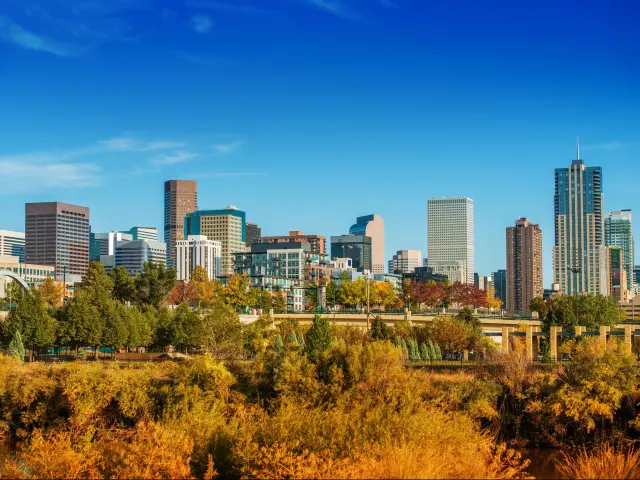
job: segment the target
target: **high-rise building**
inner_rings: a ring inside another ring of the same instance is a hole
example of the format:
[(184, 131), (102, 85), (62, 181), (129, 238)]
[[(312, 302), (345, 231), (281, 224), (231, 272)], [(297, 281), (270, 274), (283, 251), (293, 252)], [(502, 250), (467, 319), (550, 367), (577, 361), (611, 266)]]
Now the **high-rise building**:
[(591, 294), (606, 294), (606, 256), (604, 246), (602, 167), (587, 167), (580, 158), (578, 145), (576, 158), (568, 168), (555, 168), (555, 245), (553, 251), (553, 265), (554, 283), (559, 283), (562, 294), (569, 295), (586, 293)]
[(623, 254), (623, 263), (626, 274), (627, 286), (627, 291), (632, 291), (634, 283), (634, 244), (632, 230), (632, 211), (628, 209), (625, 210), (615, 211), (605, 216), (605, 245), (618, 247), (622, 248)]
[(195, 211), (198, 209), (197, 193), (197, 181), (191, 180), (169, 180), (164, 183), (164, 242), (167, 247), (167, 266), (174, 266), (176, 258), (176, 241), (184, 239), (184, 220), (186, 215)]
[(625, 303), (629, 300), (629, 291), (627, 288), (627, 282), (624, 261), (624, 252), (622, 247), (606, 247), (606, 259), (607, 285), (606, 294), (615, 298), (618, 302)]
[(115, 265), (115, 254), (116, 242), (121, 241), (129, 241), (134, 239), (131, 234), (114, 231), (112, 232), (97, 233), (91, 232), (90, 235), (90, 262), (100, 262), (103, 266), (108, 274)]
[(125, 268), (129, 275), (133, 276), (144, 270), (144, 264), (148, 262), (159, 264), (166, 264), (166, 245), (164, 242), (144, 240), (124, 240), (116, 242), (115, 251), (115, 266), (121, 266)]
[(214, 279), (220, 275), (221, 263), (221, 242), (210, 240), (205, 235), (189, 235), (187, 239), (177, 241), (177, 261), (176, 266), (177, 280), (186, 281), (190, 280), (193, 270), (198, 266), (202, 267), (206, 272), (208, 279)]
[(25, 233), (5, 230), (0, 230), (0, 256), (12, 256), (19, 257), (19, 262), (24, 264), (25, 258)]
[(249, 248), (251, 244), (256, 242), (260, 240), (261, 236), (261, 229), (257, 223), (246, 222), (245, 229), (246, 227), (246, 244)]
[(135, 226), (129, 230), (120, 232), (126, 234), (131, 235), (133, 240), (143, 240), (158, 241), (158, 232), (156, 227), (151, 227)]
[(501, 269), (491, 273), (491, 279), (492, 283), (495, 293), (495, 298), (499, 298), (504, 306), (507, 302), (507, 273), (505, 269)]
[(289, 231), (289, 236), (264, 236), (259, 239), (259, 243), (287, 243), (292, 242), (301, 243), (305, 242), (310, 244), (311, 250), (314, 253), (320, 255), (326, 255), (326, 238), (325, 236), (310, 234), (305, 234), (300, 231)]
[(453, 277), (458, 278), (464, 283), (472, 284), (474, 280), (474, 204), (472, 199), (465, 197), (460, 198), (432, 198), (427, 201), (428, 253), (428, 266), (432, 267), (434, 272), (448, 275), (451, 282)]
[(221, 242), (221, 262), (220, 275), (233, 275), (233, 254), (247, 251), (246, 242), (246, 225), (245, 212), (239, 210), (234, 206), (229, 206), (224, 209), (218, 210), (200, 210), (186, 215), (184, 222), (184, 235), (204, 235), (210, 240)]
[(396, 254), (395, 253), (389, 263), (389, 267), (388, 269), (389, 273), (394, 273), (403, 274), (413, 272), (418, 267), (422, 266), (422, 252), (419, 250), (398, 250)]
[(349, 233), (353, 235), (366, 236), (371, 239), (371, 272), (375, 274), (380, 274), (385, 272), (384, 228), (384, 223), (382, 218), (378, 214), (365, 215), (357, 218), (355, 224), (350, 227)]
[(25, 262), (33, 264), (51, 266), (55, 268), (56, 276), (63, 275), (86, 275), (89, 263), (90, 217), (89, 208), (58, 202), (44, 202), (42, 203), (27, 203), (25, 210)]
[(359, 271), (366, 271), (371, 272), (372, 262), (372, 238), (362, 235), (351, 235), (331, 236), (331, 258), (351, 258), (353, 268)]
[(526, 218), (521, 218), (515, 222), (515, 227), (506, 227), (506, 256), (507, 266), (506, 270), (507, 284), (507, 297), (506, 308), (509, 313), (529, 312), (531, 302), (535, 297), (542, 296), (544, 291), (543, 284), (542, 261), (542, 232), (538, 224), (533, 224)]

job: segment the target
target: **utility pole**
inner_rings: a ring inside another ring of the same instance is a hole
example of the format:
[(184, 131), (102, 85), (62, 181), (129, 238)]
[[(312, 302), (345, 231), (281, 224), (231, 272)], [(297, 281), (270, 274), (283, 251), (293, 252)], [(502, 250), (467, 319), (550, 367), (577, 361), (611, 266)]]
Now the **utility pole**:
[(369, 278), (369, 274), (365, 273), (366, 296), (367, 304), (367, 318), (366, 316), (367, 324), (367, 329), (370, 330), (370, 293)]

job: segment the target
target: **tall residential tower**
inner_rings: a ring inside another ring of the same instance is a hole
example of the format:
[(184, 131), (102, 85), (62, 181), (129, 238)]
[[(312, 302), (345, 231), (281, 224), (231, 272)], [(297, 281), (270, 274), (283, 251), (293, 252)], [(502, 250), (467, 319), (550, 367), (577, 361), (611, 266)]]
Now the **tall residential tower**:
[(627, 290), (632, 292), (634, 283), (634, 244), (632, 232), (632, 210), (628, 210), (615, 211), (607, 215), (605, 219), (605, 243), (607, 247), (621, 247), (623, 255), (623, 264), (626, 275)]
[(515, 222), (515, 226), (506, 228), (507, 294), (506, 308), (509, 313), (529, 312), (532, 299), (543, 295), (542, 257), (542, 232), (538, 225), (530, 223), (527, 218), (521, 218)]
[(460, 198), (432, 198), (427, 201), (428, 256), (428, 266), (432, 267), (434, 272), (447, 275), (450, 281), (459, 281), (470, 284), (474, 284), (474, 204), (472, 199), (465, 197)]
[(165, 182), (164, 187), (164, 240), (166, 245), (167, 261), (167, 266), (175, 266), (176, 258), (176, 241), (184, 239), (184, 219), (187, 214), (198, 210), (197, 193), (197, 181), (191, 180), (170, 180)]
[(587, 167), (581, 159), (578, 144), (577, 157), (568, 168), (555, 168), (555, 194), (554, 198), (555, 218), (555, 245), (553, 251), (553, 269), (554, 283), (558, 283), (562, 294), (569, 295), (586, 293), (594, 295), (607, 293), (606, 255), (604, 243), (602, 176), (602, 167)]

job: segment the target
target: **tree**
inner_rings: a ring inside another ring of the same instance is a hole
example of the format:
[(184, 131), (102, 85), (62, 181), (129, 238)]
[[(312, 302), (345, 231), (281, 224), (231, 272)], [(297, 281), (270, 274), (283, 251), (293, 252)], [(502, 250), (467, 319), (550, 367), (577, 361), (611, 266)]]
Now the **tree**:
[(227, 282), (222, 294), (225, 301), (228, 305), (237, 310), (245, 308), (249, 305), (249, 295), (248, 295), (250, 284), (250, 279), (245, 275), (231, 275), (227, 280)]
[(473, 332), (469, 325), (459, 320), (447, 317), (436, 317), (429, 326), (429, 333), (431, 338), (448, 353), (457, 353), (469, 349), (471, 337)]
[(19, 361), (24, 361), (25, 355), (25, 351), (19, 329), (18, 331), (17, 329), (7, 347), (7, 355), (15, 357), (21, 360)]
[(164, 332), (164, 343), (168, 345), (172, 345), (178, 350), (188, 351), (191, 348), (198, 348), (202, 345), (203, 339), (203, 322), (201, 316), (185, 304), (181, 304), (177, 308), (171, 318), (163, 328)]
[(244, 343), (243, 329), (237, 312), (229, 306), (221, 302), (217, 302), (211, 309), (207, 310), (202, 320), (202, 345), (205, 350), (217, 358), (224, 359), (236, 358), (241, 355)]
[(390, 330), (386, 325), (383, 319), (379, 316), (375, 316), (372, 322), (370, 332), (370, 338), (373, 340), (387, 340), (390, 335)]
[(326, 286), (326, 298), (327, 306), (331, 306), (334, 307), (340, 303), (340, 288), (338, 284), (332, 278)]
[(531, 302), (529, 307), (532, 312), (537, 312), (540, 319), (545, 319), (549, 310), (549, 306), (547, 302), (542, 297), (538, 296), (538, 297), (533, 298)]
[(129, 276), (127, 270), (122, 266), (117, 266), (110, 271), (109, 275), (113, 283), (112, 294), (113, 298), (124, 303), (134, 301), (136, 294), (135, 282), (133, 278)]
[(287, 337), (287, 344), (297, 347), (300, 346), (296, 333), (293, 329)]
[(381, 282), (375, 281), (371, 283), (370, 300), (370, 304), (380, 307), (391, 308), (399, 306), (400, 300), (396, 290), (389, 281)]
[(276, 334), (276, 335), (274, 339), (273, 347), (276, 353), (279, 357), (283, 355), (284, 351), (284, 343), (280, 334)]
[(487, 298), (487, 305), (486, 305), (488, 308), (497, 310), (501, 309), (502, 305), (502, 301), (498, 298), (495, 295), (495, 290), (492, 285), (486, 290)]
[(340, 303), (347, 306), (355, 307), (366, 303), (366, 281), (361, 277), (354, 281), (343, 282), (340, 286)]
[(37, 289), (38, 293), (49, 308), (53, 308), (62, 304), (63, 298), (65, 294), (65, 287), (63, 283), (54, 281), (48, 273), (47, 276), (43, 283)]
[(176, 282), (176, 272), (172, 267), (168, 268), (162, 263), (145, 262), (142, 272), (135, 278), (135, 286), (137, 299), (141, 303), (155, 306), (156, 308), (167, 303), (170, 293), (174, 287)]
[(104, 318), (101, 314), (100, 309), (95, 304), (89, 290), (80, 289), (65, 305), (58, 315), (59, 320), (58, 341), (61, 345), (73, 347), (90, 346), (95, 346), (100, 344), (105, 326)]
[(421, 357), (423, 361), (428, 361), (432, 360), (429, 348), (427, 346), (425, 343), (422, 343), (420, 347), (420, 351)]
[(597, 330), (601, 326), (613, 326), (621, 321), (621, 316), (624, 311), (620, 308), (617, 301), (613, 297), (598, 295), (575, 295), (571, 296), (560, 296), (550, 301), (548, 305), (548, 312), (544, 320), (545, 328), (553, 325), (557, 325), (568, 328), (572, 328), (579, 324), (586, 327), (587, 331)]
[(102, 337), (99, 344), (109, 347), (115, 350), (124, 347), (127, 342), (130, 328), (134, 320), (131, 318), (133, 317), (132, 310), (128, 308), (123, 304), (119, 302), (111, 302), (107, 311), (103, 312), (105, 322)]
[(192, 273), (190, 284), (194, 301), (196, 302), (198, 306), (210, 306), (217, 302), (220, 296), (221, 286), (217, 280), (208, 278), (206, 271), (203, 267), (198, 265), (194, 269)]
[(323, 353), (329, 349), (333, 340), (333, 336), (331, 330), (328, 319), (320, 316), (321, 315), (315, 315), (312, 326), (308, 332), (306, 338), (306, 345), (308, 353), (312, 359), (317, 360)]

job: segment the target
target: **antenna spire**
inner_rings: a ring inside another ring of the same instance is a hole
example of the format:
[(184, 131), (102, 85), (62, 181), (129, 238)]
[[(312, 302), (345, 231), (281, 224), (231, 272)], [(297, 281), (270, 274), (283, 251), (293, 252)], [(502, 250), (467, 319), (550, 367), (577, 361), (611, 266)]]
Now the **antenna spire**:
[(579, 138), (577, 135), (576, 139), (577, 149), (577, 160), (580, 160), (580, 149), (579, 142)]

